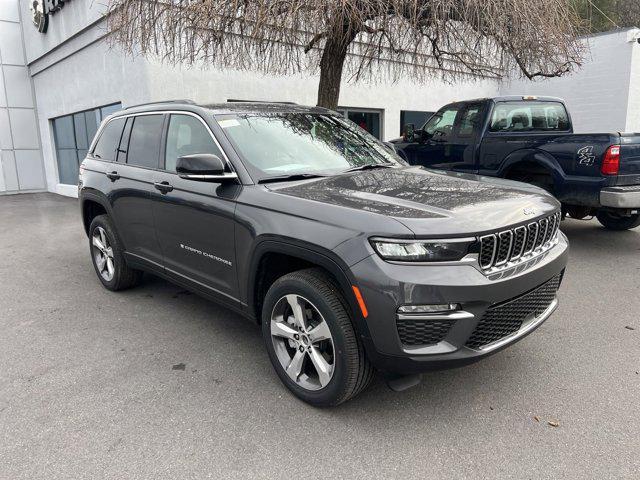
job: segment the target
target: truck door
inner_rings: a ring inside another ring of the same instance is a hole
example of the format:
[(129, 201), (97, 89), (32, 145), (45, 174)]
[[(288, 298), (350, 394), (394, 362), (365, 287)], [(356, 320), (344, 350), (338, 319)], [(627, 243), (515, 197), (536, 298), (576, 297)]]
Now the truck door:
[(419, 165), (431, 168), (446, 168), (451, 161), (451, 150), (449, 142), (453, 137), (455, 121), (460, 109), (459, 105), (454, 104), (444, 107), (430, 118), (424, 127), (418, 141), (409, 145), (405, 150), (410, 164)]

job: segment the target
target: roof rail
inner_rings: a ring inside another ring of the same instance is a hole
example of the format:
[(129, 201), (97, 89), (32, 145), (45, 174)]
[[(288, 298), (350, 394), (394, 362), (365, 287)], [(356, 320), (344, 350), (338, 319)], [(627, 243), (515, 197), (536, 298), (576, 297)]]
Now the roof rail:
[(263, 103), (267, 104), (271, 103), (278, 104), (297, 105), (297, 103), (296, 102), (286, 101), (274, 101), (258, 100), (254, 100), (232, 99), (227, 99), (227, 103)]
[(137, 107), (152, 105), (160, 104), (173, 103), (184, 103), (192, 105), (197, 105), (195, 104), (197, 103), (192, 100), (188, 99), (176, 99), (172, 100), (167, 100), (150, 102), (132, 105), (126, 107), (122, 109), (124, 110), (131, 109)]

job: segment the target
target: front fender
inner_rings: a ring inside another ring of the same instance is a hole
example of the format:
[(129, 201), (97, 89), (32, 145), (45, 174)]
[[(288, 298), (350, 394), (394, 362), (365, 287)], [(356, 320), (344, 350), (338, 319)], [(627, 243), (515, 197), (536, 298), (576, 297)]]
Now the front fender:
[(355, 279), (347, 265), (333, 252), (313, 244), (292, 238), (275, 235), (265, 235), (257, 238), (249, 254), (251, 259), (248, 270), (246, 290), (247, 294), (247, 303), (253, 316), (259, 321), (259, 314), (255, 300), (255, 288), (260, 262), (267, 253), (277, 253), (292, 256), (316, 265), (325, 269), (335, 278), (347, 303), (357, 334), (362, 337), (369, 338), (369, 331), (352, 291), (352, 285), (356, 285)]

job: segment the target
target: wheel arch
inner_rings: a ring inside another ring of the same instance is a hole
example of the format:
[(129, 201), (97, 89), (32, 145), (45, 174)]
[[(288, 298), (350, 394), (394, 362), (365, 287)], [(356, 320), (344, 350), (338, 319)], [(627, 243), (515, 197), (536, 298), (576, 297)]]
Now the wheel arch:
[[(247, 301), (250, 312), (257, 322), (261, 322), (261, 313), (262, 301), (270, 285), (278, 278), (284, 274), (304, 268), (317, 267), (321, 268), (328, 272), (335, 281), (346, 302), (357, 334), (369, 337), (368, 329), (352, 290), (355, 280), (349, 272), (347, 265), (334, 253), (327, 249), (293, 239), (268, 238), (259, 242), (253, 250), (249, 267), (249, 273), (247, 281)], [(275, 272), (267, 271), (268, 265), (264, 262), (275, 259), (280, 269)], [(284, 259), (290, 259), (291, 265), (280, 263)]]
[(564, 180), (564, 172), (555, 158), (548, 153), (535, 149), (524, 149), (513, 152), (505, 158), (498, 173), (498, 177), (508, 178), (516, 172), (521, 171), (525, 171), (536, 174), (544, 174), (549, 176), (552, 180), (554, 191)]
[(92, 221), (95, 217), (101, 214), (107, 214), (113, 217), (109, 203), (106, 198), (99, 194), (90, 192), (83, 192), (80, 197), (81, 213), (84, 230), (88, 237), (89, 234), (89, 228)]

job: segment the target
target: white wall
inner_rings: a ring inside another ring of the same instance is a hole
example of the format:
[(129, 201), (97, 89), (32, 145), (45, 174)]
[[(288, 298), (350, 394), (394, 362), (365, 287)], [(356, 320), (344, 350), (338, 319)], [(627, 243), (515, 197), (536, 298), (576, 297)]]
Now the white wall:
[(638, 43), (637, 38), (640, 38), (640, 30), (636, 30), (630, 33), (632, 37), (636, 38), (636, 41), (632, 43), (632, 56), (630, 72), (630, 84), (628, 102), (628, 107), (626, 123), (626, 132), (640, 132), (640, 43)]
[[(589, 49), (584, 65), (574, 74), (558, 78), (538, 80), (532, 82), (526, 79), (506, 79), (500, 88), (501, 95), (546, 95), (560, 97), (565, 100), (570, 111), (576, 132), (611, 132), (627, 130), (627, 126), (630, 83), (640, 83), (640, 71), (636, 71), (636, 75), (632, 81), (631, 62), (632, 55), (637, 49), (633, 33), (638, 29), (625, 29), (587, 37), (585, 41)], [(640, 106), (631, 105), (635, 112)]]
[(30, 77), (26, 62), (18, 0), (0, 0), (0, 193), (11, 193), (21, 191), (39, 191), (45, 188), (42, 157), (34, 107), (34, 94)]

